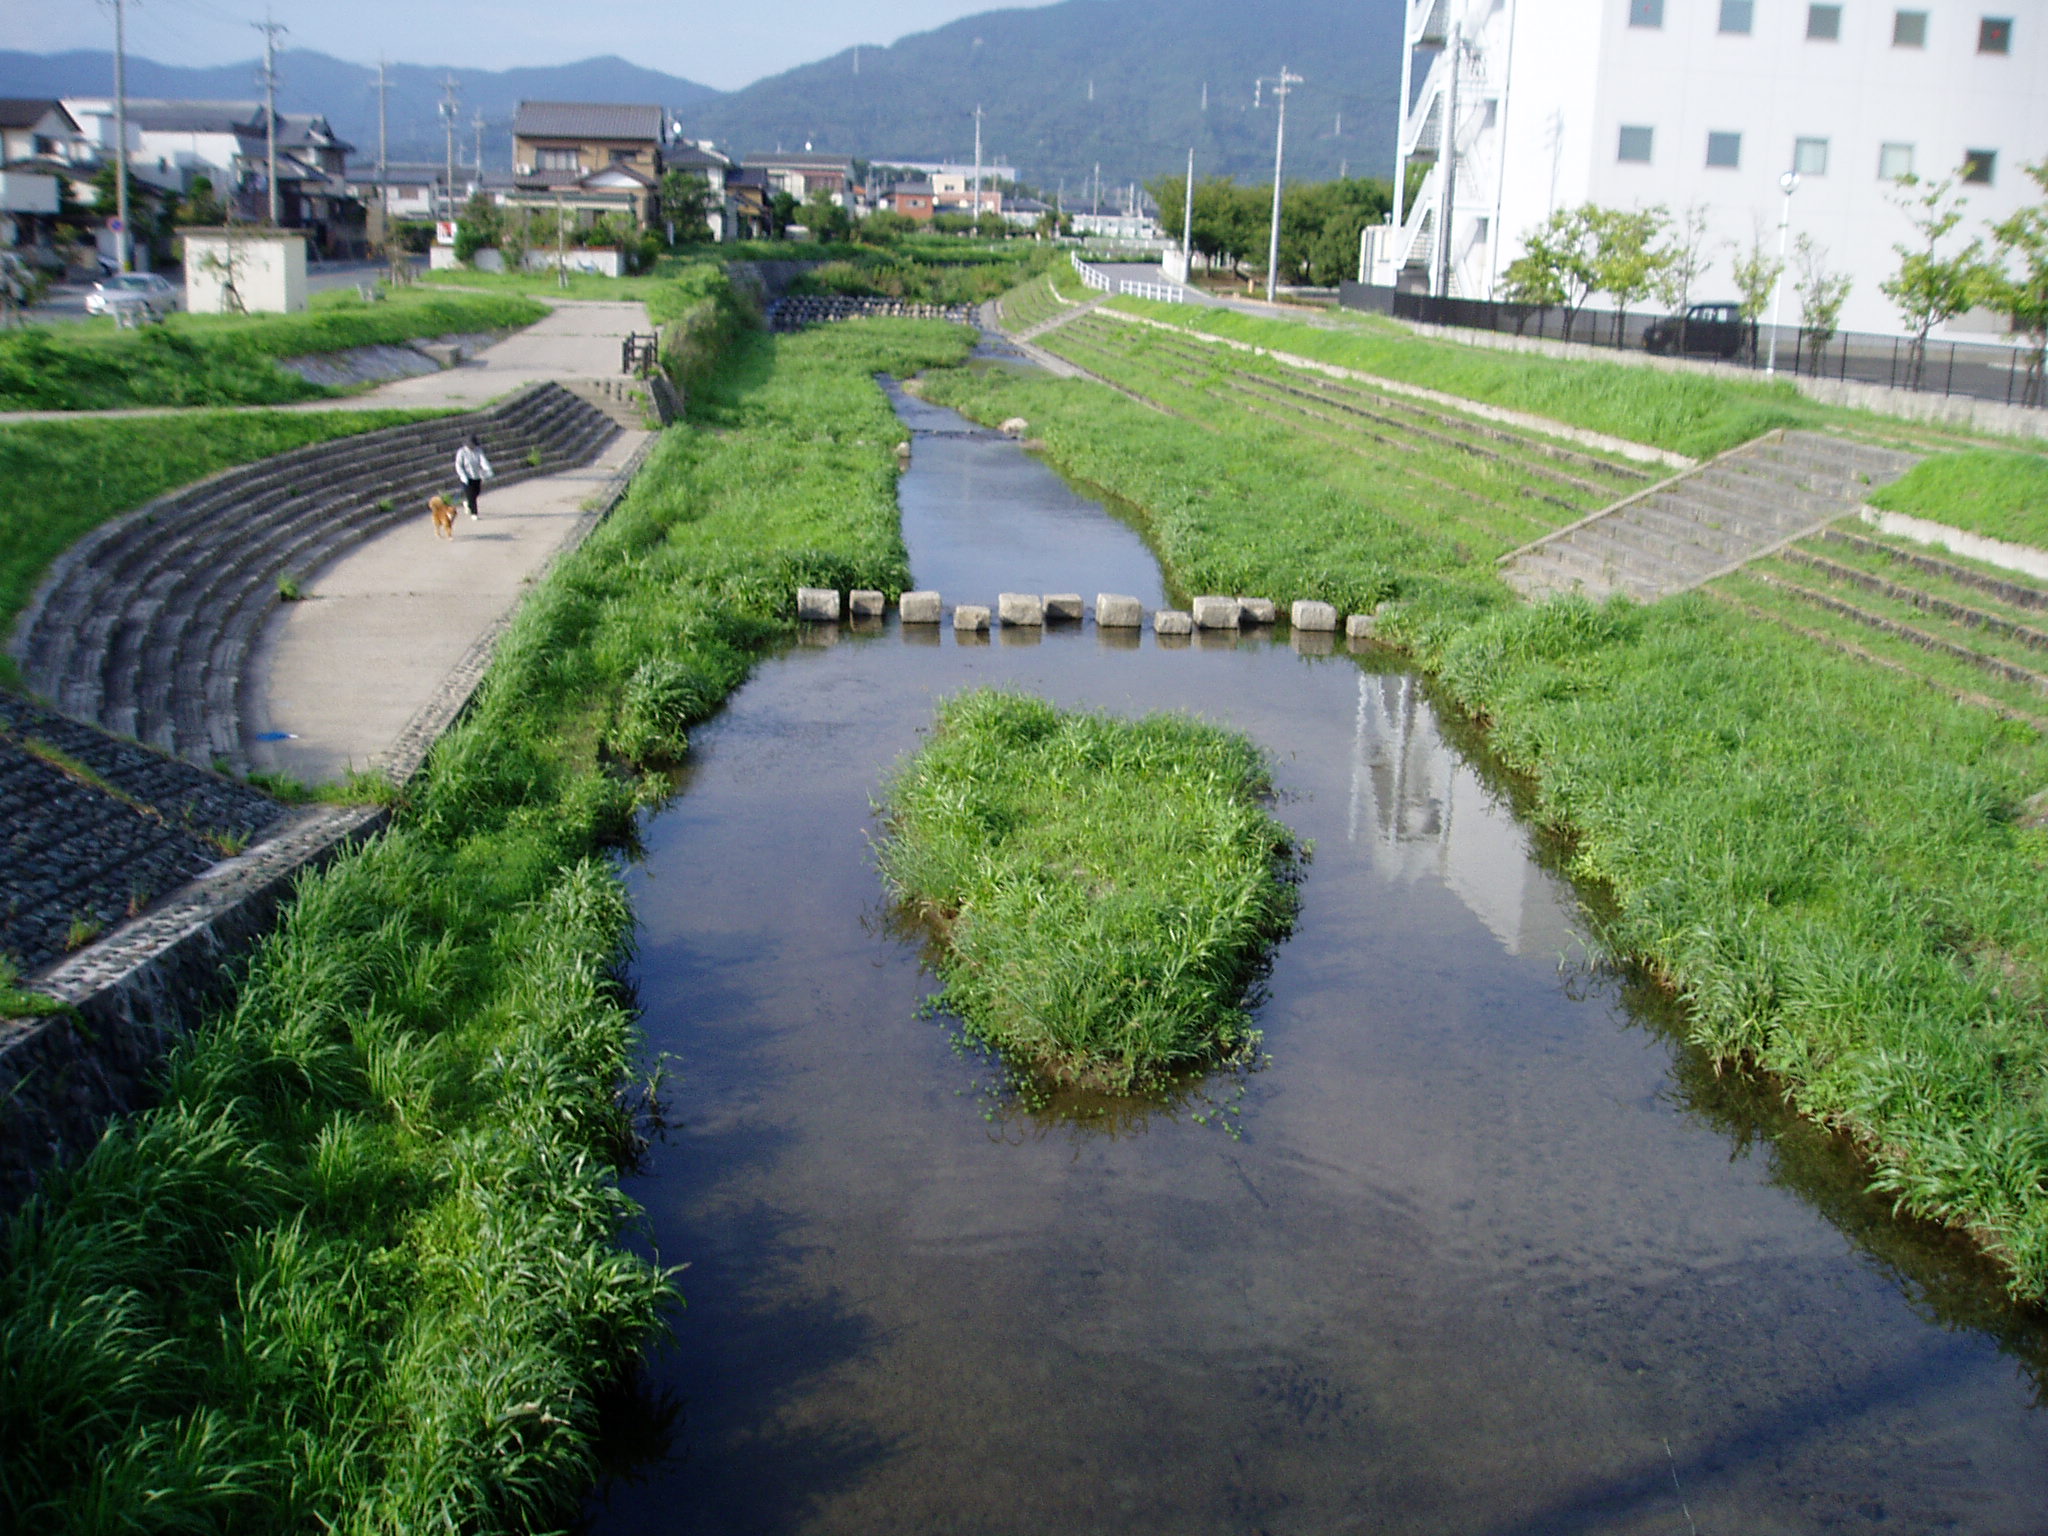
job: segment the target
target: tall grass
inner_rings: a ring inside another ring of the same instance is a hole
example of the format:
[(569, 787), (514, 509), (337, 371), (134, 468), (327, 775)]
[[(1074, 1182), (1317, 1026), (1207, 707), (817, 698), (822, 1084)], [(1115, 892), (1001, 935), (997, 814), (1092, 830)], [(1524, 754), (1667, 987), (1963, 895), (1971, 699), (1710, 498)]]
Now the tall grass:
[(337, 394), (276, 366), (273, 359), (446, 334), (527, 326), (547, 311), (527, 298), (444, 294), (415, 290), (369, 306), (351, 294), (322, 295), (319, 305), (297, 315), (175, 316), (163, 325), (125, 332), (86, 326), (33, 328), (0, 335), (0, 410), (74, 410), (153, 406), (205, 406), (285, 403)]
[(1870, 496), (1871, 504), (2019, 544), (2048, 549), (2048, 453), (1973, 449), (1928, 456), (1901, 478)]
[(630, 835), (635, 808), (668, 792), (654, 766), (687, 750), (686, 730), (742, 678), (758, 647), (790, 629), (797, 583), (901, 584), (888, 408), (870, 374), (959, 360), (972, 340), (956, 326), (865, 323), (795, 339), (746, 338), (701, 394), (708, 431), (671, 430), (622, 507), (520, 609), (472, 713), (438, 745), (390, 833), (303, 880), (281, 927), (255, 954), (235, 1005), (175, 1052), (160, 1106), (115, 1126), (82, 1165), (53, 1179), (9, 1227), (0, 1301), (0, 1526), (10, 1530), (509, 1531), (557, 1526), (592, 1474), (593, 1387), (656, 1328), (669, 1277), (617, 1243), (635, 1217), (612, 1176), (633, 1132), (614, 1092), (630, 1060), (633, 1023), (609, 971), (630, 930), (608, 849)]
[[(201, 412), (177, 416), (0, 424), (0, 484), (7, 486), (8, 502), (0, 522), (0, 637), (5, 637), (52, 560), (79, 537), (107, 519), (218, 470), (264, 458), (303, 445), (430, 417), (439, 412), (354, 411), (251, 413)], [(0, 682), (15, 682), (11, 659), (0, 656)]]
[[(1900, 1209), (1967, 1229), (2006, 1267), (2014, 1296), (2048, 1301), (2048, 831), (2038, 828), (2033, 798), (2048, 784), (2048, 745), (2033, 731), (1696, 596), (1644, 608), (1570, 600), (1521, 607), (1485, 568), (1460, 567), (1445, 543), (1333, 496), (1314, 439), (1276, 424), (1269, 435), (1162, 417), (1095, 385), (959, 373), (927, 379), (924, 392), (985, 419), (1023, 414), (1059, 463), (1137, 506), (1170, 580), (1180, 588), (1326, 597), (1353, 611), (1385, 598), (1379, 631), (1438, 677), (1450, 698), (1486, 721), (1496, 750), (1535, 784), (1537, 816), (1571, 839), (1573, 873), (1614, 893), (1609, 941), (1683, 999), (1688, 1035), (1718, 1063), (1769, 1069), (1806, 1114), (1855, 1136)], [(1292, 326), (1286, 350), (1313, 351)]]
[(1205, 1060), (1240, 1058), (1257, 1044), (1245, 1004), (1268, 947), (1290, 928), (1295, 909), (1292, 834), (1261, 807), (1270, 782), (1258, 749), (1241, 736), (1184, 716), (1155, 715), (1134, 722), (1059, 709), (1031, 697), (977, 689), (941, 703), (933, 740), (899, 771), (885, 794), (891, 832), (882, 850), (882, 871), (898, 902), (933, 922), (940, 936), (942, 1001), (974, 1036), (1055, 1082), (1130, 1091)]

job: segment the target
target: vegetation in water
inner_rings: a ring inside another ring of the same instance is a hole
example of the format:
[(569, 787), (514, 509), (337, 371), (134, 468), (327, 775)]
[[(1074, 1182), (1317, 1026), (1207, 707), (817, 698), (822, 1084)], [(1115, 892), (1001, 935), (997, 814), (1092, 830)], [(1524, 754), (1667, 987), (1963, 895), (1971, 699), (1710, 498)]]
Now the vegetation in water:
[(1871, 504), (2006, 541), (2048, 549), (2048, 453), (1981, 448), (1934, 455), (1924, 459), (1899, 480), (1871, 495)]
[(943, 1005), (977, 1038), (1054, 1081), (1126, 1090), (1149, 1087), (1199, 1062), (1244, 1058), (1257, 1045), (1246, 1004), (1270, 946), (1290, 929), (1295, 910), (1293, 837), (1261, 804), (1270, 784), (1259, 750), (1242, 736), (1181, 715), (1155, 715), (1134, 722), (1060, 709), (1031, 697), (977, 689), (942, 703), (932, 740), (897, 775), (885, 794), (890, 833), (880, 853), (884, 875), (898, 903), (929, 920), (937, 932)]
[[(39, 421), (0, 424), (0, 480), (10, 491), (4, 538), (0, 538), (0, 637), (6, 634), (55, 557), (98, 524), (211, 473), (309, 444), (443, 414), (417, 411), (336, 411), (332, 412), (206, 412), (109, 420)], [(12, 659), (0, 655), (0, 684), (15, 681)]]
[[(1615, 953), (1643, 964), (1684, 1002), (1687, 1036), (1717, 1062), (1769, 1069), (1805, 1114), (1853, 1135), (1871, 1156), (1876, 1185), (1906, 1211), (1970, 1230), (2005, 1267), (2015, 1296), (2048, 1300), (2048, 1124), (2039, 1087), (2048, 1068), (2048, 844), (2034, 807), (2048, 776), (2048, 746), (2037, 732), (1703, 593), (1656, 604), (1518, 603), (1486, 565), (1460, 561), (1448, 497), (1432, 528), (1424, 505), (1336, 497), (1329, 477), (1343, 451), (1304, 421), (1166, 417), (1092, 384), (965, 370), (926, 379), (925, 394), (989, 423), (1022, 414), (1056, 461), (1136, 506), (1171, 581), (1182, 589), (1325, 597), (1354, 612), (1379, 606), (1379, 636), (1412, 652), (1456, 702), (1488, 723), (1494, 749), (1533, 782), (1533, 815), (1569, 838), (1572, 872), (1613, 892), (1607, 937)], [(1487, 397), (1532, 408), (1552, 386), (1548, 359), (1474, 354), (1499, 379)], [(1275, 322), (1263, 344), (1313, 355), (1328, 333)], [(1645, 412), (1661, 411), (1660, 375), (1614, 370), (1645, 381)], [(1119, 381), (1125, 365), (1105, 353), (1097, 360)]]
[(668, 1276), (619, 1244), (635, 1217), (612, 1172), (634, 1150), (634, 1123), (616, 1093), (631, 1062), (632, 1018), (610, 969), (631, 931), (611, 852), (669, 780), (637, 765), (683, 752), (683, 732), (743, 676), (757, 648), (791, 629), (796, 584), (900, 586), (906, 577), (893, 497), (893, 418), (871, 375), (960, 360), (972, 339), (958, 327), (898, 322), (847, 326), (796, 338), (744, 337), (692, 402), (713, 431), (670, 430), (626, 501), (521, 607), (471, 712), (437, 747), (383, 835), (304, 878), (278, 929), (255, 953), (234, 1003), (176, 1049), (158, 1107), (117, 1124), (77, 1168), (55, 1175), (8, 1226), (0, 1290), (0, 1527), (28, 1530), (186, 1529), (494, 1532), (555, 1527), (593, 1474), (594, 1386), (649, 1338), (668, 1293)]
[(451, 333), (487, 331), (529, 325), (547, 311), (529, 299), (512, 296), (458, 295), (413, 288), (374, 305), (346, 292), (317, 295), (314, 307), (294, 315), (173, 316), (163, 324), (125, 331), (94, 325), (35, 327), (0, 335), (0, 410), (77, 410), (133, 407), (277, 404), (341, 394), (276, 366), (275, 359)]

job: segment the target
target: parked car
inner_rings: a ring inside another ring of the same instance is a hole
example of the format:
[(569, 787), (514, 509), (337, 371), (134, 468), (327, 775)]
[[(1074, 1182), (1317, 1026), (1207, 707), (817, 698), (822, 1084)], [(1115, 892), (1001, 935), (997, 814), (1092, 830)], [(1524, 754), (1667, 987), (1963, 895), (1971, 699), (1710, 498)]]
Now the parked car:
[(1715, 355), (1726, 358), (1736, 357), (1752, 340), (1753, 328), (1742, 316), (1739, 305), (1731, 301), (1691, 304), (1683, 317), (1668, 317), (1652, 322), (1644, 332), (1644, 347), (1655, 354), (1677, 353), (1682, 349), (1685, 354)]
[(159, 274), (149, 273), (124, 273), (110, 276), (95, 284), (93, 290), (85, 299), (85, 309), (90, 314), (117, 314), (122, 311), (145, 311), (154, 316), (184, 307), (183, 290)]

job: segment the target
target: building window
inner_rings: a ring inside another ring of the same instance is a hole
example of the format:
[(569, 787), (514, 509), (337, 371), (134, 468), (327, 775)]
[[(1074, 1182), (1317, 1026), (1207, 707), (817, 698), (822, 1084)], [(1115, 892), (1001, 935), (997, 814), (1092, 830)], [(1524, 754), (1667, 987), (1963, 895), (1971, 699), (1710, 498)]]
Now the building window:
[(1632, 163), (1650, 163), (1652, 156), (1653, 130), (1650, 126), (1622, 126), (1619, 131), (1618, 161)]
[(1629, 0), (1628, 22), (1631, 27), (1652, 28), (1661, 28), (1663, 24), (1664, 0)]
[(1888, 143), (1881, 145), (1879, 179), (1886, 181), (1900, 181), (1914, 174), (1914, 146), (1910, 144)]
[(1740, 152), (1741, 136), (1739, 132), (1709, 132), (1707, 138), (1706, 165), (1711, 168), (1738, 168), (1740, 163)]
[(1819, 137), (1802, 137), (1795, 140), (1793, 170), (1803, 176), (1823, 176), (1827, 173), (1828, 150), (1828, 139)]
[(574, 171), (580, 169), (578, 151), (573, 148), (542, 148), (536, 151), (535, 166), (540, 171)]
[(1724, 34), (1749, 35), (1753, 29), (1754, 0), (1721, 0), (1719, 16), (1719, 31)]
[(1893, 47), (1923, 49), (1926, 45), (1928, 13), (1924, 11), (1914, 11), (1900, 10), (1895, 13)]
[(1978, 48), (1979, 53), (2005, 55), (2010, 53), (2011, 34), (2013, 23), (2011, 18), (1983, 17), (1980, 21), (1980, 30)]
[(1809, 40), (1839, 41), (1843, 6), (1836, 4), (1813, 4), (1809, 6), (1806, 36)]
[(1965, 151), (1960, 177), (1966, 183), (1988, 185), (1993, 182), (1997, 155), (1995, 150), (1971, 149)]

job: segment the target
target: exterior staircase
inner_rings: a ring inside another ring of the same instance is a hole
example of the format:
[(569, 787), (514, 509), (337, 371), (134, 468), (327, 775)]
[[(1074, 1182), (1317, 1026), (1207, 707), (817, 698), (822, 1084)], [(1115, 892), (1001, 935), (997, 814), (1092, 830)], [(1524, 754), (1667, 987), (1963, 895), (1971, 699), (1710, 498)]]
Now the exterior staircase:
[(17, 624), (10, 647), (28, 687), (68, 715), (206, 767), (221, 762), (246, 770), (249, 760), (243, 736), (251, 658), (286, 577), (304, 582), (338, 555), (399, 522), (423, 517), (428, 496), (454, 493), (452, 458), (466, 434), (479, 433), (501, 485), (553, 474), (594, 461), (619, 432), (611, 416), (551, 382), (490, 408), (311, 445), (215, 475), (95, 529), (56, 561)]
[(1532, 601), (1575, 590), (1597, 600), (1618, 593), (1647, 603), (1710, 581), (1856, 511), (1873, 490), (1902, 476), (1920, 456), (1822, 432), (1778, 430), (1632, 496), (1501, 557), (1502, 577)]

